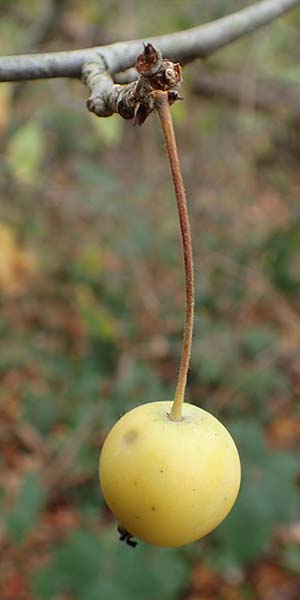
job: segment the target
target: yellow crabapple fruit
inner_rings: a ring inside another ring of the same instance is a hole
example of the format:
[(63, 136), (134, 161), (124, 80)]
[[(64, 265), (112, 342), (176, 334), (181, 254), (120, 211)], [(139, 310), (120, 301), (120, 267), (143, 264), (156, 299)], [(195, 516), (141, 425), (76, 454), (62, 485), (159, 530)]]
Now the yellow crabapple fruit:
[(239, 456), (234, 442), (228, 431), (214, 416), (194, 405), (184, 403), (181, 420), (171, 420), (169, 416), (173, 402), (153, 402), (136, 407), (127, 413), (113, 426), (104, 443), (100, 458), (99, 468), (100, 482), (105, 500), (113, 513), (123, 527), (134, 536), (150, 544), (163, 547), (175, 547), (190, 543), (206, 535), (220, 524), (232, 508), (239, 491), (241, 472)]

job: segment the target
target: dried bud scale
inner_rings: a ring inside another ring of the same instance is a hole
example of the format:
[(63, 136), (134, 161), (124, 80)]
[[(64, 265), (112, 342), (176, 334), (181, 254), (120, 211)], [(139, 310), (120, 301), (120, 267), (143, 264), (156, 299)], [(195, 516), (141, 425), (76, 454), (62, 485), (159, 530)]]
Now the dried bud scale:
[(93, 56), (90, 61), (85, 64), (82, 71), (82, 79), (90, 91), (90, 95), (87, 101), (87, 107), (90, 112), (94, 112), (97, 116), (104, 117), (117, 113), (125, 119), (134, 119), (134, 124), (142, 125), (146, 119), (154, 111), (154, 102), (153, 93), (157, 90), (168, 92), (169, 104), (173, 104), (176, 100), (181, 99), (178, 89), (182, 81), (182, 70), (180, 64), (163, 58), (160, 50), (147, 43), (142, 53), (136, 59), (136, 70), (139, 76), (137, 80), (128, 84), (115, 84), (111, 76), (105, 69), (104, 61), (98, 56)]

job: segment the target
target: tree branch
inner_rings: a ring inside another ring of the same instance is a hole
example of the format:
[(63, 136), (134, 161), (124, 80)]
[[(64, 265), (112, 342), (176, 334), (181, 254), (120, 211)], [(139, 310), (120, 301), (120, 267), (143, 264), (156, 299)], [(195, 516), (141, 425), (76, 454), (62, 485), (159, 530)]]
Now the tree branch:
[[(185, 64), (197, 58), (205, 58), (220, 48), (263, 26), (292, 9), (300, 5), (300, 0), (264, 0), (249, 7), (208, 24), (172, 34), (150, 38), (150, 42), (161, 50), (163, 56), (167, 56), (174, 61), (179, 61)], [(59, 77), (80, 77), (83, 64), (89, 61), (91, 55), (96, 54), (104, 60), (108, 71), (112, 74), (126, 70), (135, 64), (136, 57), (142, 50), (142, 40), (134, 40), (109, 45), (67, 52), (60, 52), (40, 54), (8, 56), (0, 58), (0, 81), (11, 81)]]
[[(255, 92), (253, 100), (253, 108), (269, 112), (283, 111), (288, 109), (289, 113), (296, 114), (300, 114), (300, 85), (286, 82), (274, 79), (269, 79), (255, 78)], [(223, 101), (225, 100), (235, 104), (241, 102), (241, 91), (245, 81), (242, 73), (236, 72), (209, 73), (201, 70), (198, 77), (193, 81), (191, 89), (194, 94)]]
[(82, 80), (88, 87), (90, 95), (87, 101), (87, 109), (98, 116), (105, 117), (110, 116), (114, 113), (119, 113), (123, 118), (128, 119), (134, 118), (134, 124), (142, 125), (155, 107), (154, 91), (161, 90), (167, 92), (169, 105), (181, 98), (178, 89), (182, 81), (181, 68), (179, 64), (162, 58), (161, 52), (148, 43), (144, 45), (143, 53), (138, 56), (136, 62), (136, 71), (139, 76), (136, 81), (123, 85), (115, 84), (109, 72), (105, 70), (105, 66), (102, 60), (97, 55), (83, 66), (82, 73)]

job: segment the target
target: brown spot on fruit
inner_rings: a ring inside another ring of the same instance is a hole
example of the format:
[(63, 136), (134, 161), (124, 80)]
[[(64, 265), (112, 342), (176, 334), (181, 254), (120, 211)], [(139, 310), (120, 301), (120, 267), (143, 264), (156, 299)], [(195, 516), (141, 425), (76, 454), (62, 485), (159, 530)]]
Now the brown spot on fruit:
[(125, 443), (129, 445), (135, 442), (138, 437), (139, 434), (137, 430), (132, 429), (132, 430), (127, 431), (124, 435), (124, 439)]

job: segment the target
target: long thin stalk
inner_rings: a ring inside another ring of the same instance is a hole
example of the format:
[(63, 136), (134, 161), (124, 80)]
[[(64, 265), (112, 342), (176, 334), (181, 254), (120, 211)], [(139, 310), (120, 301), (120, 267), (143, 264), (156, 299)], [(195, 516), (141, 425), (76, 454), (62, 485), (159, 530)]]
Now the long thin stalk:
[(186, 309), (182, 353), (177, 383), (174, 400), (170, 414), (170, 420), (180, 420), (182, 417), (182, 411), (191, 352), (194, 316), (194, 273), (191, 234), (184, 186), (178, 154), (177, 147), (172, 118), (169, 105), (167, 92), (161, 91), (155, 92), (155, 106), (160, 119), (166, 143), (167, 151), (176, 195), (183, 249), (185, 272), (186, 294)]

